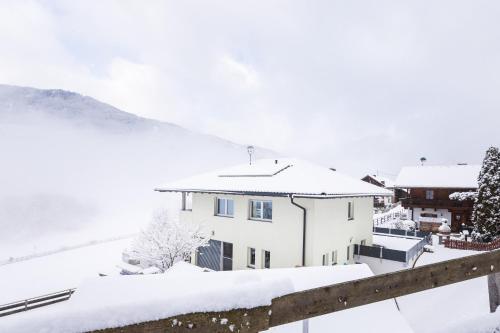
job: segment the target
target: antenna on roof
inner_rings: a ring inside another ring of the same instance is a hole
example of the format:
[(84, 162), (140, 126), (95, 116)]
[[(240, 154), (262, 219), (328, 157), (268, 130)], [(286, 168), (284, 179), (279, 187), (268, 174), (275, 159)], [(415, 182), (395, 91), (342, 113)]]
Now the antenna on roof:
[(247, 151), (249, 155), (249, 163), (251, 166), (252, 162), (252, 156), (254, 152), (255, 149), (254, 146), (250, 145), (251, 146), (247, 146)]

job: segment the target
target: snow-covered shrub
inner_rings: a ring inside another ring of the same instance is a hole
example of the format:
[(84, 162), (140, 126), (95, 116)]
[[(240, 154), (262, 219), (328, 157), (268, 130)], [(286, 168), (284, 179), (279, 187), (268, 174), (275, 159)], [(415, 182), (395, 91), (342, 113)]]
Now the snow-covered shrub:
[(414, 221), (410, 220), (398, 220), (393, 223), (393, 228), (396, 229), (404, 230), (409, 231), (415, 231), (416, 227), (416, 223)]
[(492, 240), (500, 235), (500, 152), (498, 148), (494, 147), (490, 147), (487, 151), (483, 163), (478, 180), (478, 195), (474, 205), (473, 213), (472, 217), (474, 225), (474, 231), (472, 234), (473, 239), (477, 241), (488, 242)]
[(146, 229), (140, 233), (133, 243), (132, 250), (134, 257), (140, 260), (141, 264), (158, 268), (163, 272), (177, 262), (188, 260), (193, 252), (199, 248), (208, 244), (209, 237), (202, 227), (198, 225), (183, 223), (176, 219), (169, 219), (166, 210), (156, 212), (152, 221)]
[(455, 192), (449, 195), (450, 200), (462, 201), (471, 200), (475, 200), (477, 197), (478, 193), (476, 192)]

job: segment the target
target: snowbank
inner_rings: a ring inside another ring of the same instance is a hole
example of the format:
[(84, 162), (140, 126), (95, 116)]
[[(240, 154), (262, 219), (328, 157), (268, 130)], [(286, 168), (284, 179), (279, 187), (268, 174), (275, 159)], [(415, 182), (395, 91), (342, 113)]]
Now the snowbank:
[[(202, 272), (183, 263), (164, 274), (132, 276), (102, 277), (88, 280), (80, 286), (70, 301), (54, 306), (53, 311), (48, 311), (50, 307), (4, 318), (0, 323), (0, 331), (13, 333), (30, 332), (78, 332), (107, 327), (114, 327), (169, 317), (184, 313), (206, 311), (221, 311), (237, 308), (247, 308), (270, 304), (273, 298), (293, 292), (370, 276), (374, 275), (366, 265), (355, 265), (219, 272)], [(410, 328), (396, 309), (394, 302), (390, 300), (319, 317), (310, 320), (311, 333), (326, 332), (333, 328), (339, 331), (363, 332), (411, 332)], [(270, 329), (271, 332), (282, 333), (301, 332), (299, 322)], [(389, 322), (380, 322), (381, 317), (391, 317)]]

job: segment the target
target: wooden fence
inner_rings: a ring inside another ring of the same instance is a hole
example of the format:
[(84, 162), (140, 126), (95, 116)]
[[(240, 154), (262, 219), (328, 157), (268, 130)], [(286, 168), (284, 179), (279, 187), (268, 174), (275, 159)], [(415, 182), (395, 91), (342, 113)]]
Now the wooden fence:
[(254, 333), (266, 330), (273, 327), (318, 316), (414, 293), (488, 275), (488, 288), (490, 295), (490, 311), (494, 312), (500, 303), (500, 250), (489, 252), (405, 270), (313, 289), (287, 295), (273, 299), (271, 305), (248, 309), (237, 309), (225, 312), (199, 313), (186, 314), (164, 319), (117, 328), (111, 328), (98, 331), (104, 333), (121, 333), (200, 332), (248, 332)]
[(500, 249), (500, 238), (488, 243), (471, 242), (460, 240), (448, 239), (444, 240), (444, 246), (448, 248), (457, 249), (467, 250), (484, 251), (490, 251)]
[(49, 305), (68, 300), (71, 296), (74, 293), (75, 289), (69, 289), (57, 292), (19, 301), (14, 302), (3, 305), (0, 306), (0, 317), (10, 315), (21, 312)]

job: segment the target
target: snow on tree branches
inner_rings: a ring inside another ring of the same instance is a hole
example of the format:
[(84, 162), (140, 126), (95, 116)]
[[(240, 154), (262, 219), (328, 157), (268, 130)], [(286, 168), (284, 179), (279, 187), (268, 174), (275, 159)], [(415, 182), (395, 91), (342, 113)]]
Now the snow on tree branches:
[(474, 223), (474, 227), (473, 238), (478, 241), (487, 242), (500, 235), (500, 153), (498, 148), (494, 147), (490, 147), (486, 153), (478, 180), (478, 195), (474, 205), (473, 214), (472, 218)]
[(136, 258), (140, 260), (141, 264), (158, 268), (163, 272), (169, 268), (175, 263), (181, 261), (188, 260), (192, 254), (200, 247), (207, 245), (209, 238), (201, 225), (182, 223), (175, 219), (169, 219), (166, 210), (162, 210), (155, 214), (152, 221), (146, 229), (140, 233), (133, 243), (132, 250)]
[(478, 192), (472, 192), (468, 191), (470, 192), (455, 192), (449, 195), (450, 200), (462, 201), (471, 200), (475, 200), (477, 197)]

